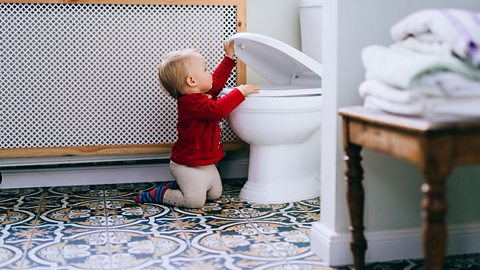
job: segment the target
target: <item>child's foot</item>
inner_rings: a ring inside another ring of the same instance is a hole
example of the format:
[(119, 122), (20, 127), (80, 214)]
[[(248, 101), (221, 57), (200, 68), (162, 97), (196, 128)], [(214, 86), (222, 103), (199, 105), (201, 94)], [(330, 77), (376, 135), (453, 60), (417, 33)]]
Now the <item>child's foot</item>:
[(163, 203), (163, 200), (165, 192), (169, 189), (178, 189), (178, 184), (174, 181), (170, 181), (172, 182), (167, 182), (161, 183), (155, 188), (149, 191), (145, 191), (135, 196), (135, 201), (138, 203), (152, 202), (153, 203)]

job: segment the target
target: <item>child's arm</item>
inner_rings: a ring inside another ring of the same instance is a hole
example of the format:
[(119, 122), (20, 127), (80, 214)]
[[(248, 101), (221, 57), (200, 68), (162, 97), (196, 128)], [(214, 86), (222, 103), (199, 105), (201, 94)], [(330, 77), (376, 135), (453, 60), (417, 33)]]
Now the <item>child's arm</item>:
[(190, 107), (192, 117), (198, 119), (214, 119), (219, 121), (226, 116), (237, 107), (240, 103), (244, 101), (246, 96), (259, 92), (259, 88), (254, 85), (240, 85), (221, 98), (217, 100), (213, 100), (209, 98), (204, 95), (192, 95), (191, 98), (189, 107)]
[(228, 42), (226, 41), (223, 42), (223, 46), (225, 54), (225, 56), (233, 60), (234, 54), (234, 42), (233, 40)]
[(245, 85), (241, 85), (237, 87), (236, 88), (242, 92), (242, 93), (245, 97), (251, 94), (258, 93), (260, 92), (260, 90), (258, 86), (254, 85), (247, 84)]
[(227, 81), (230, 76), (231, 72), (235, 65), (233, 58), (234, 54), (234, 45), (233, 41), (228, 42), (226, 40), (223, 44), (225, 55), (222, 61), (212, 75), (212, 88), (208, 93), (213, 96), (217, 96), (223, 89)]
[(234, 89), (221, 98), (217, 100), (213, 100), (204, 95), (195, 95), (197, 94), (188, 95), (188, 101), (183, 99), (189, 103), (183, 105), (188, 108), (190, 117), (194, 119), (202, 120), (203, 119), (211, 119), (219, 121), (229, 114), (232, 111), (242, 102), (244, 101), (245, 97), (241, 90), (237, 89)]

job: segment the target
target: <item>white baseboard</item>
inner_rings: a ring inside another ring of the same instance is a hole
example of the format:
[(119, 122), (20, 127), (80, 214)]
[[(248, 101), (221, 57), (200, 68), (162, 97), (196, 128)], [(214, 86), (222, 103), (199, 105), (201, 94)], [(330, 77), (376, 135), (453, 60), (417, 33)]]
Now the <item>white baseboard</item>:
[[(2, 178), (0, 188), (13, 188), (36, 187), (85, 185), (102, 184), (110, 184), (148, 182), (171, 181), (173, 179), (170, 173), (168, 163), (163, 163), (159, 164), (127, 165), (96, 166), (82, 167), (53, 168), (0, 170)], [(221, 163), (220, 172), (222, 179), (247, 177), (248, 167), (248, 160), (238, 159), (240, 160), (229, 160)]]
[[(414, 259), (423, 257), (422, 244), (422, 235), (420, 227), (419, 229), (411, 229), (368, 232), (365, 235), (368, 247), (365, 258), (366, 262), (378, 262), (402, 259)], [(311, 233), (311, 245), (312, 251), (322, 259), (327, 265), (332, 266), (351, 265), (353, 262), (349, 244), (350, 240), (350, 233), (345, 233), (339, 234), (334, 232), (320, 223), (316, 223), (312, 226)], [(448, 255), (453, 255), (473, 253), (480, 251), (480, 223), (467, 223), (469, 224), (455, 225), (448, 226)]]
[(53, 186), (63, 186), (124, 183), (147, 182), (170, 181), (172, 178), (169, 172), (169, 164), (157, 164), (153, 165), (132, 165), (110, 166), (98, 166), (75, 168), (53, 168), (37, 169), (15, 170), (2, 170), (2, 181), (0, 188), (46, 187)]
[(220, 166), (219, 171), (222, 179), (237, 178), (247, 178), (248, 174), (248, 164), (249, 166), (248, 158), (240, 158), (242, 159), (228, 160), (224, 160), (220, 162)]

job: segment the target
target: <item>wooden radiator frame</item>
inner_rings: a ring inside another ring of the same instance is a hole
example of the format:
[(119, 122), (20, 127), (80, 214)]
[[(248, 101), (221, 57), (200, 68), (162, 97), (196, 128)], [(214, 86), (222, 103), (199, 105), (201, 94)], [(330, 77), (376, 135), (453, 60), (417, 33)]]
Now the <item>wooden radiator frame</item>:
[[(166, 153), (171, 151), (172, 144), (134, 144), (130, 145), (112, 145), (78, 146), (46, 147), (19, 148), (0, 148), (0, 158), (25, 158), (42, 157), (65, 156), (86, 156), (109, 155), (125, 155)], [(246, 32), (246, 0), (0, 0), (0, 4), (9, 3), (42, 4), (117, 4), (140, 5), (192, 5), (196, 6), (207, 5), (227, 5), (236, 6), (237, 28), (237, 32)], [(242, 62), (237, 60), (237, 85), (244, 84), (246, 80), (246, 65)], [(239, 140), (235, 142), (225, 143), (225, 150), (236, 150), (245, 149), (247, 144)]]

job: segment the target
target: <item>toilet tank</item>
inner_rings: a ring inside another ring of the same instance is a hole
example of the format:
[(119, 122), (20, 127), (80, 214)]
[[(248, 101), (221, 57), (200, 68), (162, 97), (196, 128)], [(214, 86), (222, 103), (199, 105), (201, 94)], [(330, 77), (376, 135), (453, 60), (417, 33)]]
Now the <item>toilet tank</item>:
[(322, 9), (325, 0), (298, 0), (299, 11), (300, 21), (301, 45), (302, 51), (317, 61), (322, 63), (321, 55), (322, 35)]

